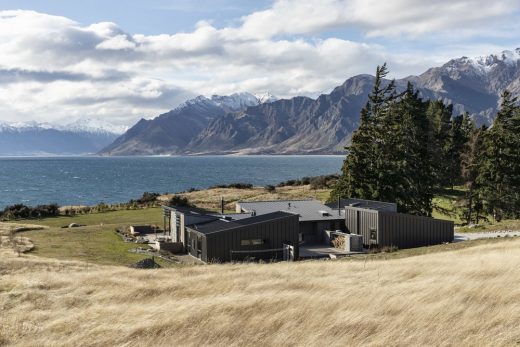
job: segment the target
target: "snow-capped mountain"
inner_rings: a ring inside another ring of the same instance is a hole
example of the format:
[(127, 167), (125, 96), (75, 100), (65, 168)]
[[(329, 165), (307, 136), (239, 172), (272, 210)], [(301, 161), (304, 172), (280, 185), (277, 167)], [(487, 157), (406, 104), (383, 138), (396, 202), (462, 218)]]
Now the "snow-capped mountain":
[(260, 94), (253, 94), (246, 92), (242, 92), (240, 93), (235, 93), (227, 96), (213, 95), (209, 98), (201, 95), (182, 103), (174, 109), (174, 111), (181, 110), (188, 106), (195, 106), (210, 105), (219, 107), (225, 109), (226, 111), (233, 112), (239, 111), (250, 106), (255, 106), (267, 102), (271, 102), (278, 99), (269, 92)]
[(254, 95), (260, 104), (273, 102), (278, 100), (278, 98), (269, 92), (265, 92), (263, 93), (258, 93), (254, 94)]
[[(265, 101), (250, 93), (244, 92), (225, 96), (213, 95), (209, 98), (202, 95), (184, 102), (171, 111), (150, 120), (142, 119), (112, 144), (104, 149), (100, 154), (109, 155), (143, 155), (173, 153), (177, 153), (183, 150), (205, 128), (216, 119), (230, 113), (241, 112), (251, 107), (258, 106)], [(275, 99), (270, 93), (265, 100)]]
[(0, 123), (0, 156), (7, 156), (73, 155), (92, 154), (97, 152), (104, 147), (113, 142), (124, 129), (112, 128), (118, 129), (118, 133), (111, 132), (107, 125), (94, 127), (97, 123), (85, 121), (79, 122), (75, 122), (68, 125), (55, 125), (48, 123), (28, 122)]
[(77, 132), (104, 133), (112, 134), (116, 134), (120, 135), (127, 131), (129, 127), (125, 125), (115, 125), (104, 120), (100, 119), (95, 119), (85, 118), (83, 119), (79, 119), (73, 122), (62, 125), (56, 125), (55, 128), (68, 131)]
[[(148, 121), (142, 120), (101, 153), (109, 155), (158, 154), (220, 154), (235, 153), (258, 154), (268, 153), (277, 154), (291, 154), (314, 153), (326, 154), (343, 152), (359, 122), (360, 109), (366, 104), (368, 95), (373, 87), (374, 77), (370, 75), (359, 75), (350, 78), (331, 92), (314, 99), (302, 97), (273, 101), (274, 97), (268, 93), (255, 95), (243, 93), (226, 96), (198, 97), (187, 102), (170, 112)], [(520, 49), (482, 57), (472, 58), (463, 57), (451, 60), (442, 66), (432, 68), (420, 75), (396, 80), (398, 91), (404, 90), (408, 82), (412, 82), (425, 99), (439, 99), (454, 105), (454, 116), (468, 111), (478, 124), (491, 124), (496, 113), (500, 100), (500, 93), (506, 88), (516, 96), (520, 96)]]

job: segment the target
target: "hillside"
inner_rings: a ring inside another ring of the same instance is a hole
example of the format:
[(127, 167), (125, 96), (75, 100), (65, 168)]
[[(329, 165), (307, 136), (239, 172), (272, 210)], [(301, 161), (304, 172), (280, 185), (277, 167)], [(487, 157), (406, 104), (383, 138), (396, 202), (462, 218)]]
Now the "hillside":
[(222, 265), (194, 266), (146, 271), (24, 256), (17, 258), (8, 251), (0, 250), (0, 345), (25, 346), (29, 345), (50, 346), (102, 346), (111, 345), (142, 346), (195, 345), (259, 346), (284, 345), (452, 345), (509, 346), (517, 344), (520, 339), (517, 323), (520, 319), (520, 290), (516, 284), (520, 279), (520, 241), (512, 239), (462, 250), (393, 260), (355, 261), (318, 261), (256, 265)]
[[(373, 85), (374, 77), (369, 75), (359, 75), (348, 79), (330, 93), (321, 95), (316, 99), (300, 96), (289, 99), (242, 103), (233, 110), (214, 103), (214, 108), (208, 113), (204, 106), (214, 99), (199, 97), (156, 119), (140, 122), (100, 153), (107, 155), (160, 154), (229, 154), (233, 153), (248, 154), (329, 154), (342, 152), (359, 124), (359, 114)], [(478, 124), (491, 124), (496, 113), (500, 93), (507, 88), (515, 95), (520, 95), (520, 49), (473, 59), (465, 57), (454, 59), (439, 67), (434, 67), (419, 75), (396, 80), (398, 90), (404, 90), (408, 82), (412, 82), (419, 90), (424, 99), (439, 99), (454, 105), (454, 115), (469, 112)], [(183, 108), (196, 106), (204, 109), (187, 112)]]

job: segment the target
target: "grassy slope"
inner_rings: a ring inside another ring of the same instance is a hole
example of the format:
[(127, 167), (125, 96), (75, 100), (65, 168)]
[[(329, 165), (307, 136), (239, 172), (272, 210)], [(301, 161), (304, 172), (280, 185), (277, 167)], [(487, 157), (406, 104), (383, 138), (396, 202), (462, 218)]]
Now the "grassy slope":
[[(126, 210), (67, 217), (49, 218), (30, 222), (49, 227), (48, 229), (22, 232), (24, 236), (32, 240), (36, 247), (30, 252), (38, 256), (62, 259), (80, 260), (98, 264), (115, 265), (129, 265), (147, 257), (146, 255), (131, 253), (127, 250), (137, 248), (138, 244), (126, 243), (114, 232), (115, 228), (127, 226), (133, 224), (162, 224), (162, 211), (158, 208), (140, 210)], [(85, 227), (66, 229), (60, 228), (71, 223), (86, 225)], [(158, 260), (161, 265), (168, 266), (166, 262)]]
[(208, 345), (234, 346), (305, 345), (457, 345), (511, 346), (520, 343), (518, 324), (520, 320), (520, 240), (509, 240), (446, 253), (441, 257), (433, 254), (401, 259), (362, 262), (322, 261), (257, 265), (215, 265), (161, 270), (139, 271), (116, 267), (91, 266), (87, 269), (84, 263), (51, 260), (28, 256), (17, 258), (4, 251), (0, 256), (0, 344), (51, 346), (96, 346), (119, 345), (131, 346)]
[(236, 202), (242, 200), (252, 200), (256, 201), (267, 200), (298, 199), (318, 199), (324, 201), (328, 198), (330, 190), (324, 189), (312, 190), (308, 184), (304, 186), (291, 186), (276, 188), (275, 192), (267, 192), (264, 188), (258, 187), (250, 189), (233, 189), (227, 188), (215, 189), (211, 189), (192, 192), (181, 194), (188, 198), (190, 202), (202, 208), (206, 208), (212, 210), (220, 210), (220, 205), (221, 197), (223, 197), (226, 203), (225, 208), (229, 211), (234, 211)]

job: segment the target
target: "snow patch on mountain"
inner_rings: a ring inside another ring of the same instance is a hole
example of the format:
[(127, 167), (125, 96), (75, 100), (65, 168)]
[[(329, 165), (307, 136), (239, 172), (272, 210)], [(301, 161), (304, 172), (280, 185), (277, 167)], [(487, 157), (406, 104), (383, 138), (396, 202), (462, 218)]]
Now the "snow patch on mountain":
[(268, 103), (273, 102), (278, 100), (278, 98), (269, 92), (267, 91), (268, 92), (258, 93), (254, 94), (254, 95), (261, 104), (264, 103)]
[(63, 125), (57, 127), (57, 129), (66, 131), (77, 132), (100, 133), (118, 134), (118, 135), (122, 134), (128, 130), (129, 126), (119, 125), (115, 125), (104, 120), (100, 119), (92, 119), (86, 118), (84, 119), (79, 119), (73, 122)]
[(0, 132), (10, 132), (12, 133), (17, 132), (21, 133), (22, 132), (48, 130), (55, 130), (76, 133), (107, 134), (113, 134), (117, 135), (122, 134), (129, 128), (126, 126), (118, 126), (99, 119), (80, 119), (73, 122), (64, 124), (39, 123), (34, 121), (24, 122), (14, 122), (12, 123), (0, 122)]
[(240, 111), (251, 106), (256, 106), (263, 103), (272, 102), (278, 100), (275, 96), (268, 92), (256, 94), (252, 94), (247, 92), (242, 92), (236, 93), (227, 96), (213, 95), (209, 98), (205, 96), (201, 95), (186, 101), (177, 106), (174, 110), (180, 110), (186, 107), (193, 106), (199, 106), (210, 105), (220, 107), (232, 112)]
[(520, 47), (512, 51), (510, 50), (505, 50), (500, 53), (496, 54), (492, 54), (484, 56), (480, 56), (473, 58), (463, 57), (454, 61), (457, 63), (459, 63), (471, 65), (474, 69), (483, 74), (489, 73), (501, 63), (505, 64), (509, 66), (517, 66), (520, 59)]

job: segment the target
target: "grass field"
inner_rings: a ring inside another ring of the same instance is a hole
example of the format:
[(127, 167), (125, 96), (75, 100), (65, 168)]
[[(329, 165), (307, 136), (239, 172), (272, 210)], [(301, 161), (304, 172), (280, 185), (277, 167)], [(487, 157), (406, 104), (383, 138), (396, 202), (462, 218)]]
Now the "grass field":
[(85, 263), (46, 259), (28, 255), (18, 258), (5, 250), (0, 250), (0, 345), (25, 346), (162, 346), (182, 345), (251, 346), (333, 346), (358, 345), (387, 346), (512, 346), (520, 344), (520, 286), (520, 239), (504, 239), (499, 242), (439, 254), (430, 254), (400, 259), (357, 261), (316, 261), (257, 265), (215, 265), (156, 270), (134, 270), (121, 267), (86, 265)]
[[(221, 188), (210, 189), (180, 194), (186, 197), (192, 203), (201, 208), (205, 208), (211, 210), (220, 210), (221, 198), (225, 199), (225, 209), (228, 211), (234, 211), (236, 202), (242, 200), (250, 200), (254, 201), (271, 200), (296, 199), (317, 199), (323, 201), (327, 200), (330, 190), (326, 189), (311, 189), (310, 185), (304, 185), (300, 186), (293, 186), (277, 187), (274, 192), (268, 192), (262, 187), (256, 187), (249, 189)], [(166, 199), (170, 196), (165, 196), (162, 198)]]
[[(66, 217), (48, 218), (39, 220), (19, 221), (18, 223), (28, 222), (48, 227), (42, 230), (25, 231), (20, 233), (34, 242), (35, 247), (30, 253), (39, 256), (67, 260), (79, 260), (91, 263), (111, 265), (130, 265), (149, 256), (129, 252), (129, 250), (140, 246), (132, 243), (126, 243), (115, 233), (115, 229), (135, 224), (153, 224), (162, 225), (162, 213), (160, 208), (151, 208), (140, 210), (125, 210), (102, 213), (98, 213)], [(75, 228), (61, 228), (72, 223), (80, 224), (86, 226)], [(169, 263), (157, 258), (157, 262), (162, 266), (173, 266)]]

